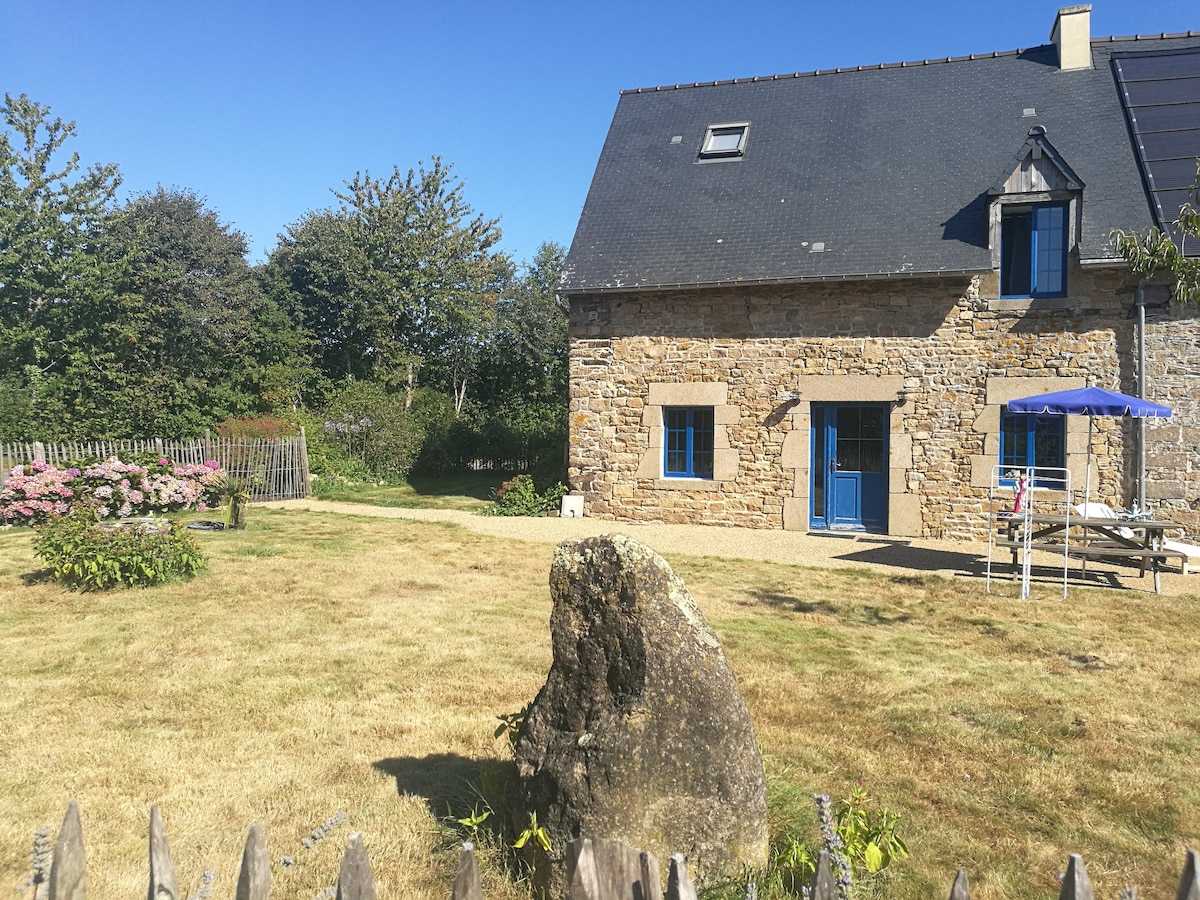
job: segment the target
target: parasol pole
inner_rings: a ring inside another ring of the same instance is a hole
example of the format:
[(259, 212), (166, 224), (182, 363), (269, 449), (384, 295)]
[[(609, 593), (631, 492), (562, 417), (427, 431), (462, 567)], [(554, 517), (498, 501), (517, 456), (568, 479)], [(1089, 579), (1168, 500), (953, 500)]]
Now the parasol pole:
[(1092, 454), (1092, 445), (1094, 425), (1094, 415), (1089, 411), (1089, 424), (1088, 435), (1087, 456), (1085, 480), (1085, 503), (1084, 508), (1086, 517), (1089, 509), (1088, 505), (1090, 502), (1090, 489)]
[[(1145, 278), (1139, 280), (1136, 297), (1137, 317), (1137, 348), (1138, 362), (1137, 381), (1138, 397), (1142, 400), (1146, 400), (1145, 310), (1144, 296), (1145, 286)], [(1146, 508), (1146, 492), (1145, 488), (1146, 468), (1146, 416), (1135, 417), (1137, 444), (1137, 496), (1136, 501), (1138, 510), (1144, 512)]]

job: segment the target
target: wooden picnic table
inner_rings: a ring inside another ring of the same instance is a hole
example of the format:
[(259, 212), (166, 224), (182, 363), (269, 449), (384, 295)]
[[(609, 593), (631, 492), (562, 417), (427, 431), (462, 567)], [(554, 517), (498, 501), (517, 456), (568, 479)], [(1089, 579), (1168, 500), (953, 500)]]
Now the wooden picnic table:
[(1137, 561), (1140, 565), (1139, 577), (1144, 577), (1148, 566), (1153, 574), (1155, 593), (1160, 592), (1160, 571), (1162, 563), (1169, 559), (1185, 560), (1185, 553), (1164, 548), (1165, 532), (1182, 528), (1176, 522), (1154, 519), (1122, 519), (1074, 516), (1059, 514), (1018, 514), (1007, 519), (1005, 527), (1006, 537), (997, 541), (997, 545), (1010, 548), (1014, 567), (1019, 571), (1021, 553), (1026, 546), (1025, 528), (1033, 528), (1028, 545), (1030, 549), (1070, 555), (1083, 559), (1085, 573), (1087, 559), (1107, 559)]

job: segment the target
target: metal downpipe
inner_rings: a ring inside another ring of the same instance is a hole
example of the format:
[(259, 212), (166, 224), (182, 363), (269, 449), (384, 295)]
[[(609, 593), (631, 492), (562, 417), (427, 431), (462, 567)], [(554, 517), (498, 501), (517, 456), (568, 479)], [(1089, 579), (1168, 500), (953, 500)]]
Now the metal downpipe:
[[(1139, 279), (1136, 298), (1137, 320), (1137, 396), (1141, 399), (1146, 400), (1146, 373), (1144, 279)], [(1137, 506), (1140, 511), (1146, 511), (1146, 417), (1136, 418), (1137, 465)]]

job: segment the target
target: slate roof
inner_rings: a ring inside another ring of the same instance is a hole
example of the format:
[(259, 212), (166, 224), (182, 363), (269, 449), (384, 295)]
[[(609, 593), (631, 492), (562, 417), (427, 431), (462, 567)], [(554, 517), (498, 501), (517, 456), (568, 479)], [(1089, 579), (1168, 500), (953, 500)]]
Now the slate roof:
[[(1110, 259), (1109, 230), (1157, 225), (1114, 73), (1113, 58), (1200, 48), (1200, 31), (1181, 35), (1092, 40), (1093, 68), (1060, 72), (1054, 45), (993, 55), (622, 92), (566, 262), (561, 290), (566, 293), (667, 287), (985, 272), (991, 270), (986, 206), (988, 189), (1011, 172), (1013, 159), (1036, 125), (1086, 187), (1083, 194), (1081, 258)], [(741, 160), (697, 163), (700, 146), (709, 125), (749, 121), (746, 151)]]

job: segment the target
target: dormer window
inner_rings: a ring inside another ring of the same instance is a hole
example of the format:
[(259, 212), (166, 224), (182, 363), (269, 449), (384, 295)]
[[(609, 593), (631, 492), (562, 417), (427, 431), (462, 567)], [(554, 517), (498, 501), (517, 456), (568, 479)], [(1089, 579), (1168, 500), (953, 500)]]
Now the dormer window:
[(1067, 262), (1069, 250), (1077, 241), (1083, 184), (1046, 138), (1044, 127), (1035, 126), (1004, 176), (990, 190), (990, 243), (994, 267), (998, 270), (1001, 298), (1049, 298), (1067, 296)]
[(731, 123), (710, 126), (707, 130), (699, 155), (700, 161), (740, 158), (744, 154), (748, 136), (749, 122)]

